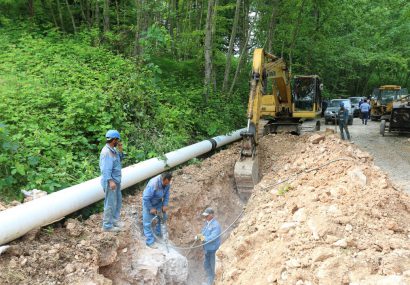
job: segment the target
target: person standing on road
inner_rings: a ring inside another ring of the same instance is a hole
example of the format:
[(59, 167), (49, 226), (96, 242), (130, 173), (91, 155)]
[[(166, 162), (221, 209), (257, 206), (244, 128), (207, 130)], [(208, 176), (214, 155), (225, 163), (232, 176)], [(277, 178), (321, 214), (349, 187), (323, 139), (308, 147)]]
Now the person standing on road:
[[(147, 185), (143, 192), (143, 208), (142, 212), (143, 220), (143, 228), (144, 234), (146, 238), (146, 245), (154, 248), (155, 237), (152, 232), (151, 225), (153, 218), (162, 211), (163, 221), (166, 221), (167, 217), (166, 213), (168, 208), (169, 198), (170, 193), (169, 193), (172, 176), (172, 172), (166, 172), (149, 180)], [(161, 230), (160, 223), (157, 223), (155, 230), (157, 236), (161, 236)]]
[(203, 242), (204, 243), (203, 247), (205, 256), (204, 259), (204, 267), (207, 277), (207, 285), (211, 285), (214, 283), (215, 275), (215, 258), (216, 252), (219, 248), (221, 243), (221, 237), (220, 239), (221, 232), (221, 228), (219, 223), (214, 217), (214, 210), (211, 208), (207, 208), (201, 215), (205, 217), (205, 224), (201, 232), (202, 233), (194, 238)]
[(348, 130), (348, 126), (349, 112), (344, 106), (344, 104), (342, 101), (340, 104), (340, 108), (338, 112), (339, 124), (340, 132), (342, 141), (343, 140), (345, 140), (344, 134), (344, 130), (346, 133), (347, 139), (350, 140), (350, 135)]
[(102, 227), (104, 231), (117, 232), (121, 230), (122, 223), (120, 221), (120, 213), (122, 205), (121, 182), (121, 171), (122, 167), (121, 162), (123, 158), (123, 149), (122, 144), (120, 141), (120, 133), (116, 130), (109, 130), (106, 134), (106, 144), (101, 151), (100, 156), (99, 164), (101, 172), (101, 184), (105, 193), (103, 223)]
[(369, 114), (371, 107), (367, 102), (366, 98), (362, 104), (361, 103), (360, 109), (362, 116), (362, 124), (363, 124), (367, 125), (368, 117), (369, 119)]

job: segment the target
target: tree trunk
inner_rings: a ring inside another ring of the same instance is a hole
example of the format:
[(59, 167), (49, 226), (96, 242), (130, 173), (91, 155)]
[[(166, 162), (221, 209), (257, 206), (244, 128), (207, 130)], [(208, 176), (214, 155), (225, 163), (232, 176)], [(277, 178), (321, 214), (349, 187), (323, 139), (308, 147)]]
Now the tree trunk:
[(117, 22), (116, 23), (118, 28), (120, 26), (120, 22), (119, 15), (120, 12), (119, 7), (118, 0), (115, 0), (116, 10), (116, 20)]
[(257, 12), (255, 15), (254, 22), (250, 24), (250, 26), (247, 30), (247, 37), (242, 48), (239, 59), (238, 60), (238, 64), (235, 73), (229, 92), (229, 94), (232, 94), (238, 77), (241, 69), (243, 58), (244, 57), (247, 50), (248, 43), (250, 38), (250, 36), (252, 33), (253, 26), (256, 21), (258, 14)]
[(142, 8), (142, 2), (140, 6), (140, 1), (142, 0), (135, 0), (136, 12), (136, 23), (135, 30), (134, 45), (133, 54), (134, 56), (138, 56), (140, 53), (140, 48), (139, 41), (140, 37), (141, 21), (141, 16), (140, 18), (141, 13), (140, 9)]
[(65, 31), (63, 17), (62, 13), (60, 0), (57, 0), (57, 7), (59, 15), (60, 22), (61, 24), (61, 28), (64, 33)]
[(209, 97), (211, 86), (212, 63), (212, 31), (213, 16), (214, 0), (208, 0), (208, 4), (205, 33), (205, 42), (204, 46), (205, 52), (205, 67), (204, 88), (203, 93), (204, 101), (207, 102)]
[(34, 0), (28, 0), (28, 10), (30, 18), (33, 18), (34, 16)]
[(79, 1), (80, 5), (80, 8), (82, 17), (85, 22), (86, 22), (88, 27), (90, 27), (90, 24), (86, 15), (86, 13), (84, 9), (84, 7), (83, 0), (81, 0)]
[(231, 65), (231, 58), (235, 41), (237, 28), (239, 20), (239, 14), (241, 3), (242, 0), (236, 0), (236, 5), (234, 19), (231, 34), (229, 45), (227, 53), (226, 65), (225, 67), (224, 78), (222, 87), (222, 91), (225, 92), (228, 84)]
[(275, 19), (276, 6), (274, 5), (272, 5), (272, 10), (271, 17), (269, 25), (268, 35), (267, 42), (267, 50), (272, 53), (273, 51), (273, 41), (275, 25), (276, 17)]
[(108, 0), (104, 0), (103, 15), (103, 29), (104, 33), (109, 31), (110, 29), (110, 20), (109, 15), (110, 11), (109, 9), (110, 1)]
[(77, 28), (76, 27), (75, 22), (70, 6), (68, 2), (68, 0), (66, 0), (67, 9), (72, 22), (74, 34), (75, 33), (77, 32)]
[(100, 28), (99, 23), (100, 25), (100, 11), (98, 3), (98, 0), (96, 0), (95, 5), (95, 19), (94, 23), (98, 30)]

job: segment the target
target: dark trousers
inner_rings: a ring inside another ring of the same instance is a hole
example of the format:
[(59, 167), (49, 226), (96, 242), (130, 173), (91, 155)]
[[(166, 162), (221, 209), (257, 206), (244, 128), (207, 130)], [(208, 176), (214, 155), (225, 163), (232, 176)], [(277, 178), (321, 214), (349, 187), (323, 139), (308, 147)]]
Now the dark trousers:
[(347, 139), (350, 140), (350, 132), (349, 134), (347, 123), (341, 122), (340, 120), (339, 125), (341, 137), (342, 140), (345, 140), (344, 134), (344, 130), (346, 133)]
[(369, 115), (369, 112), (361, 112), (362, 116), (362, 124), (368, 125), (367, 124), (368, 119)]

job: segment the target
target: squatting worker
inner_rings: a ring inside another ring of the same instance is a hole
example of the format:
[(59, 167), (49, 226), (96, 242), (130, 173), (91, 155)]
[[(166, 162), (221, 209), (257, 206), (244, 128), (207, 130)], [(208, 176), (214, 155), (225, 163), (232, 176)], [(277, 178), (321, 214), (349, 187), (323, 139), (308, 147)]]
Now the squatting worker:
[(347, 139), (350, 140), (350, 135), (348, 130), (348, 126), (349, 112), (344, 106), (344, 104), (342, 101), (340, 104), (340, 108), (338, 112), (339, 124), (341, 139), (343, 140), (345, 139), (344, 134), (344, 130), (346, 133)]
[(120, 139), (120, 133), (116, 130), (109, 130), (106, 134), (106, 144), (101, 151), (99, 164), (101, 172), (101, 182), (105, 195), (104, 206), (103, 225), (102, 227), (104, 231), (117, 232), (121, 230), (122, 223), (120, 221), (120, 212), (122, 205), (121, 182), (121, 171), (122, 167), (121, 162), (123, 158), (123, 148)]
[(366, 98), (363, 103), (360, 105), (360, 109), (362, 116), (362, 124), (363, 124), (367, 125), (368, 117), (369, 119), (369, 114), (371, 107), (367, 102)]
[[(143, 226), (144, 234), (146, 238), (146, 245), (150, 247), (154, 247), (155, 237), (152, 231), (151, 227), (151, 223), (154, 217), (162, 210), (163, 220), (165, 221), (167, 217), (166, 213), (169, 201), (170, 189), (170, 185), (172, 178), (172, 172), (165, 172), (153, 178), (149, 181), (146, 187), (143, 192), (143, 208), (142, 212), (143, 220)], [(160, 225), (158, 222), (155, 229), (155, 234), (160, 237), (161, 231)]]
[(219, 248), (221, 243), (221, 237), (220, 239), (221, 232), (221, 228), (219, 223), (214, 217), (214, 210), (211, 208), (207, 208), (202, 214), (205, 219), (205, 223), (200, 235), (198, 235), (195, 237), (205, 244), (203, 246), (205, 256), (204, 259), (204, 267), (207, 277), (207, 284), (209, 285), (213, 284), (215, 276), (215, 256), (216, 252)]

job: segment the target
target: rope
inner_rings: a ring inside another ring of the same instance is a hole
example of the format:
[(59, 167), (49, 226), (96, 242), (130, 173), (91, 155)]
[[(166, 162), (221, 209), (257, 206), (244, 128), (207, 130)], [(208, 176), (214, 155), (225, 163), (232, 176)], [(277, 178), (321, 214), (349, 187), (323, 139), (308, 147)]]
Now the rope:
[[(224, 234), (227, 231), (231, 228), (242, 215), (244, 212), (244, 210), (243, 209), (240, 213), (230, 225), (222, 232), (216, 237), (213, 239), (204, 243), (200, 244), (195, 246), (196, 240), (190, 247), (186, 247), (176, 246), (170, 244), (169, 246), (175, 249), (183, 250), (187, 250), (191, 251), (192, 249), (199, 248), (214, 241)], [(166, 244), (164, 243), (163, 243), (161, 238), (158, 237), (155, 233), (155, 231), (153, 231), (153, 235), (156, 236), (154, 237), (161, 241), (161, 244)], [(155, 216), (153, 220), (152, 218), (152, 222), (155, 218)], [(189, 253), (188, 251), (188, 253), (187, 256)]]
[[(161, 244), (165, 244), (175, 249), (184, 250), (189, 250), (186, 256), (190, 253), (192, 249), (199, 248), (214, 241), (225, 233), (235, 224), (237, 220), (241, 217), (245, 210), (242, 210), (240, 213), (230, 225), (222, 232), (216, 237), (213, 239), (199, 245), (195, 245), (196, 241), (196, 239), (190, 247), (186, 247), (176, 246), (162, 242), (163, 240), (155, 234), (155, 230), (152, 230), (152, 223), (156, 218), (157, 220), (157, 216), (154, 217), (151, 222), (151, 229), (155, 238), (161, 241)], [(272, 186), (276, 186), (281, 184), (289, 180), (298, 176), (303, 173), (308, 173), (317, 170), (319, 170), (330, 164), (334, 163), (338, 161), (350, 161), (353, 159), (347, 158), (338, 158), (322, 164), (317, 167), (305, 170), (303, 170), (299, 172), (294, 175), (287, 177), (286, 179), (275, 184)]]

